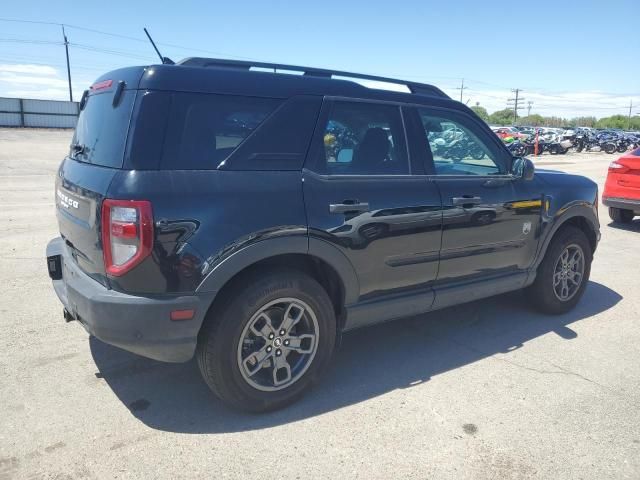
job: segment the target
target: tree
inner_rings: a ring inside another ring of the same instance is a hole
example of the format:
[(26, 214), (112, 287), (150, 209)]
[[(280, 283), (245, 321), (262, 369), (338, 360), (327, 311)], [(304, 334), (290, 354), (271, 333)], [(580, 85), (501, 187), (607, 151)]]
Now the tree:
[(631, 117), (630, 123), (628, 116), (622, 115), (613, 115), (613, 116), (601, 118), (596, 123), (596, 128), (618, 128), (626, 130), (628, 128), (635, 130), (640, 129), (640, 116), (635, 116)]
[(488, 123), (492, 124), (501, 125), (507, 125), (513, 123), (513, 110), (508, 108), (501, 110), (492, 113), (488, 118)]
[(485, 108), (479, 105), (475, 105), (470, 107), (480, 118), (486, 122), (489, 118), (489, 114)]
[(549, 117), (544, 117), (544, 125), (550, 127), (563, 127), (568, 126), (569, 122), (567, 119), (561, 117), (551, 116)]
[(589, 116), (587, 117), (576, 117), (569, 120), (569, 126), (574, 127), (578, 126), (579, 127), (595, 127), (597, 120), (594, 116)]
[(532, 115), (521, 117), (518, 121), (519, 124), (529, 126), (543, 126), (545, 123), (545, 118), (538, 114), (532, 114)]

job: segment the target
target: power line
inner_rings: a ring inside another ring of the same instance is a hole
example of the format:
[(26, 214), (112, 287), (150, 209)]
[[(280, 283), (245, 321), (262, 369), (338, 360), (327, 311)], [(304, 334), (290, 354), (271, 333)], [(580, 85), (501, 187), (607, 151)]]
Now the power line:
[(36, 44), (48, 44), (61, 45), (64, 43), (57, 41), (35, 40), (22, 39), (10, 38), (2, 38), (1, 37), (0, 42), (5, 43), (13, 43)]
[(54, 22), (38, 21), (16, 19), (0, 18), (0, 21), (10, 22), (23, 23), (41, 24), (54, 25), (61, 25), (61, 23)]
[[(146, 60), (153, 58), (151, 52), (147, 53), (102, 47), (90, 44), (69, 42), (64, 34), (65, 42), (34, 39), (16, 38), (0, 38), (0, 43), (8, 43), (42, 45), (64, 45), (66, 55), (69, 47), (127, 58)], [(610, 106), (606, 101), (593, 100), (588, 102), (593, 106), (584, 106), (585, 100), (572, 98), (555, 94), (550, 90), (530, 88), (531, 94), (563, 100), (557, 104), (550, 106), (536, 103), (537, 107), (548, 108), (569, 108), (573, 110), (620, 110), (627, 107)], [(81, 26), (58, 22), (0, 18), (0, 22), (12, 22), (26, 24), (35, 24), (55, 26), (119, 38), (141, 43), (147, 43), (146, 39), (138, 37)], [(475, 79), (463, 78), (460, 87), (449, 87), (460, 92), (460, 101), (463, 101), (464, 89), (479, 97), (504, 101), (504, 97), (482, 92), (469, 87), (468, 83), (492, 86), (507, 90), (506, 86)], [(201, 52), (218, 56), (250, 60), (255, 60), (253, 58), (175, 44), (159, 42), (160, 46), (191, 52)], [(517, 119), (518, 110), (524, 108), (521, 104), (524, 99), (519, 97), (520, 89), (514, 89), (517, 98), (509, 99), (509, 107), (513, 101), (514, 119)], [(394, 77), (423, 78), (436, 78), (449, 79), (460, 78), (432, 75), (401, 75), (395, 74)], [(618, 97), (625, 96), (634, 96), (639, 97), (640, 93), (624, 94), (601, 92), (596, 92), (602, 95), (606, 95)], [(104, 67), (94, 66), (73, 65), (77, 69), (101, 71)], [(21, 55), (17, 57), (20, 61), (27, 59), (30, 55)], [(67, 70), (70, 85), (70, 65)], [(41, 65), (63, 65), (48, 63), (42, 63)], [(48, 57), (39, 57), (46, 61)], [(28, 61), (34, 64), (38, 62)]]
[(144, 60), (147, 60), (153, 57), (150, 53), (148, 56), (130, 53), (124, 51), (114, 50), (91, 46), (91, 45), (80, 44), (73, 42), (69, 44), (75, 48), (77, 48), (89, 51), (94, 51), (119, 56), (132, 58)]
[[(0, 63), (8, 65), (25, 65), (25, 59), (21, 58), (17, 60), (15, 58), (8, 58), (0, 57)], [(74, 63), (74, 70), (88, 70), (104, 72), (105, 68), (109, 68), (110, 67), (88, 66)], [(60, 63), (49, 62), (45, 63), (32, 60), (28, 59), (28, 64), (31, 65), (45, 66), (56, 67), (66, 67), (66, 64)]]
[[(68, 28), (90, 32), (129, 40), (144, 43), (148, 43), (148, 40), (142, 38), (94, 29), (81, 26), (64, 23), (33, 21), (14, 19), (0, 18), (0, 21), (22, 23), (26, 23), (63, 26)], [(256, 61), (257, 59), (228, 53), (197, 48), (161, 42), (157, 42), (158, 45), (173, 48), (179, 49), (191, 52), (200, 52), (215, 55), (245, 60), (251, 60)]]

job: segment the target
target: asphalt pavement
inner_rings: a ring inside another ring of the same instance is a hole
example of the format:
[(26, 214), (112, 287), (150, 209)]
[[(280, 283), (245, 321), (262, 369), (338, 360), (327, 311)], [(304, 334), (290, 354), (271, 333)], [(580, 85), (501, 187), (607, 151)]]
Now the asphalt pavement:
[[(0, 346), (0, 478), (280, 478), (295, 479), (330, 478), (577, 479), (640, 478), (640, 218), (628, 227), (613, 226), (601, 207), (602, 235), (586, 294), (574, 312), (553, 318), (529, 310), (519, 292), (500, 296), (347, 334), (326, 380), (300, 402), (284, 410), (264, 415), (245, 415), (228, 410), (208, 392), (193, 361), (185, 364), (164, 364), (130, 354), (90, 338), (78, 323), (66, 324), (46, 272), (44, 253), (47, 241), (57, 235), (54, 207), (54, 174), (70, 142), (70, 131), (0, 129)], [(617, 157), (601, 153), (570, 154), (537, 158), (536, 166), (583, 174), (603, 184), (609, 162)]]

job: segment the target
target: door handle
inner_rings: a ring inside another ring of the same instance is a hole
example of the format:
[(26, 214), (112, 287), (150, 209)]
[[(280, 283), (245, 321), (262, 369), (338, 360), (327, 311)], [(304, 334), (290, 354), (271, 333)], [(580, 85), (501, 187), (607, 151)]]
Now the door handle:
[(452, 203), (454, 206), (463, 205), (477, 205), (483, 202), (481, 197), (473, 196), (475, 197), (469, 196), (464, 196), (462, 197), (453, 197), (452, 199)]
[(335, 204), (330, 204), (329, 209), (330, 213), (347, 213), (364, 212), (369, 211), (369, 202), (346, 201), (346, 199), (343, 203)]

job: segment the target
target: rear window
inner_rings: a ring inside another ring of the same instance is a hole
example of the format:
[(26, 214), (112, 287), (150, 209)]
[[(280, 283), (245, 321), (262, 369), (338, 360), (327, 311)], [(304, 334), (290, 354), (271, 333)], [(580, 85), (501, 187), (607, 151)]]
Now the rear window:
[(116, 106), (113, 105), (114, 92), (112, 91), (88, 96), (84, 107), (79, 116), (69, 155), (79, 161), (114, 168), (122, 168), (123, 159), (129, 124), (136, 93), (135, 90), (125, 90)]
[(173, 100), (169, 120), (161, 169), (215, 169), (281, 104), (282, 100), (267, 98), (204, 94), (175, 93)]

